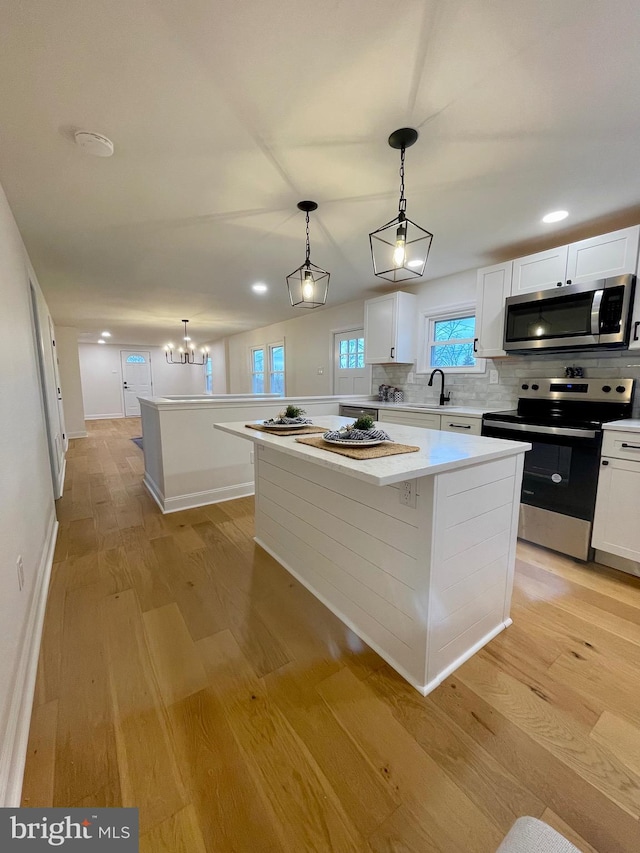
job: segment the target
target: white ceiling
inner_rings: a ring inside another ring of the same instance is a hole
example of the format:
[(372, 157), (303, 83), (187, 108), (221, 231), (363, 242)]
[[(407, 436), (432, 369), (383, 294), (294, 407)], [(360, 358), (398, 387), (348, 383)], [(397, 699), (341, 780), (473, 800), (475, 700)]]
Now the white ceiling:
[[(639, 222), (640, 61), (640, 4), (635, 0), (329, 0), (4, 0), (0, 13), (0, 176), (56, 322), (89, 333), (110, 329), (114, 340), (153, 344), (176, 336), (181, 317), (191, 318), (191, 332), (202, 341), (293, 316), (283, 278), (304, 260), (304, 217), (295, 207), (300, 198), (314, 198), (321, 206), (312, 220), (312, 260), (331, 271), (330, 305), (381, 290), (371, 271), (368, 232), (393, 217), (397, 207), (398, 154), (386, 145), (389, 132), (406, 125), (420, 129), (419, 142), (407, 152), (407, 192), (409, 217), (435, 233), (427, 279), (483, 264), (558, 235), (557, 243), (580, 223), (603, 223), (618, 210)], [(112, 159), (91, 158), (72, 143), (76, 128), (103, 133), (115, 142)], [(560, 226), (543, 226), (540, 216), (562, 206), (573, 215)], [(249, 286), (259, 280), (270, 286), (267, 296), (255, 297)]]

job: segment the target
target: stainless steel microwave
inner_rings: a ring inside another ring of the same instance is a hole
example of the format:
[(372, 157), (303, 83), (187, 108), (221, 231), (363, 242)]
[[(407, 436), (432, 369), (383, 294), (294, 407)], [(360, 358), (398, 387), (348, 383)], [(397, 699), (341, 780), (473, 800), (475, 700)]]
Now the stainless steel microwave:
[(628, 346), (635, 280), (634, 275), (623, 275), (615, 277), (510, 297), (506, 298), (504, 337), (504, 349), (509, 352), (592, 348), (624, 348)]

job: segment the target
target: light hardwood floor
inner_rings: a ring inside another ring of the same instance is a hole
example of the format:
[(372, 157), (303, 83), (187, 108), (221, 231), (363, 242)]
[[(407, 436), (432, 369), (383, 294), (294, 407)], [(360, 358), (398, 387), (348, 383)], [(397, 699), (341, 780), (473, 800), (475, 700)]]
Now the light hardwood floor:
[(89, 438), (70, 442), (65, 492), (58, 504), (60, 527), (41, 652), (23, 794), (24, 806), (138, 806), (144, 853), (253, 853), (257, 851), (430, 851), (492, 853), (518, 815), (542, 816), (584, 851), (640, 851), (640, 581), (601, 567), (585, 566), (521, 542), (510, 627), (424, 699), (253, 542), (251, 498), (163, 516), (142, 486), (143, 454), (129, 439), (141, 433), (138, 419), (89, 422)]

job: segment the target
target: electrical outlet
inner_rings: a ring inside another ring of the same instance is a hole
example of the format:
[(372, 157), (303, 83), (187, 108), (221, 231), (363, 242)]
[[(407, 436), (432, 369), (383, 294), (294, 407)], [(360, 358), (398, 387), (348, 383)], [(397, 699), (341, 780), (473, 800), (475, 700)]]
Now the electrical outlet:
[(318, 367), (317, 370), (317, 374), (319, 375), (323, 375), (324, 373), (324, 367)]
[(499, 374), (497, 370), (490, 370), (489, 373), (489, 384), (498, 384), (499, 380)]
[(413, 508), (416, 508), (417, 504), (416, 485), (416, 480), (408, 480), (400, 483), (399, 490), (399, 496), (400, 504)]
[(24, 584), (24, 568), (22, 556), (18, 556), (17, 561), (17, 573), (19, 588), (20, 592), (23, 588)]

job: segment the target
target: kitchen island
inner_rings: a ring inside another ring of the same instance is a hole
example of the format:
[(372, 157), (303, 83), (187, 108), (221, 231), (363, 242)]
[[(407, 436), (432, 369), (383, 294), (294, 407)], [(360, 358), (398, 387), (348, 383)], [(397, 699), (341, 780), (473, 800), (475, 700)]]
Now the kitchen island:
[[(424, 695), (509, 624), (523, 458), (530, 444), (396, 425), (388, 429), (396, 442), (419, 447), (417, 452), (360, 461), (297, 442), (294, 437), (257, 432), (240, 423), (216, 423), (216, 429), (255, 443), (256, 541)], [(350, 420), (329, 415), (314, 419), (317, 424), (334, 430)]]

